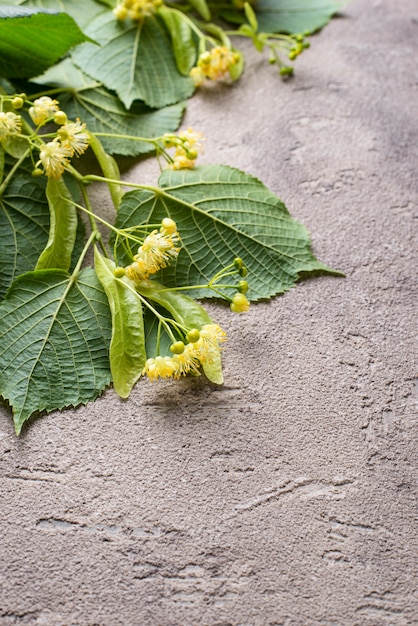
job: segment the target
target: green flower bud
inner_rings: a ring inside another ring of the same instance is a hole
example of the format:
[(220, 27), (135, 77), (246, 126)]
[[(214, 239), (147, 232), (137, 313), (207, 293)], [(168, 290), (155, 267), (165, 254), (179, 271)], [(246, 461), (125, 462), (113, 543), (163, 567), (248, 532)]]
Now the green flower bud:
[(13, 98), (11, 102), (12, 106), (15, 109), (19, 109), (23, 107), (24, 101), (22, 97), (18, 96), (17, 96)]
[(196, 149), (194, 148), (190, 148), (187, 152), (186, 154), (188, 159), (193, 160), (194, 160), (198, 157), (198, 153)]
[(245, 277), (247, 276), (248, 272), (247, 268), (244, 266), (242, 266), (239, 270), (239, 275), (244, 278)]
[(170, 351), (174, 353), (172, 354), (181, 354), (184, 352), (185, 348), (185, 344), (181, 341), (178, 341), (170, 345)]
[(240, 270), (243, 266), (243, 260), (239, 257), (238, 257), (234, 259), (234, 265), (237, 270)]
[(194, 328), (195, 329), (191, 329), (186, 335), (186, 340), (190, 343), (195, 343), (199, 340), (200, 336), (200, 333), (198, 329)]
[(249, 288), (248, 282), (243, 280), (241, 282), (240, 280), (237, 287), (239, 292), (239, 293), (246, 294)]
[(124, 276), (125, 276), (126, 271), (124, 267), (116, 267), (113, 272), (115, 277), (117, 278), (121, 278)]
[(38, 177), (43, 175), (43, 170), (39, 168), (35, 168), (32, 172), (32, 176), (34, 177)]

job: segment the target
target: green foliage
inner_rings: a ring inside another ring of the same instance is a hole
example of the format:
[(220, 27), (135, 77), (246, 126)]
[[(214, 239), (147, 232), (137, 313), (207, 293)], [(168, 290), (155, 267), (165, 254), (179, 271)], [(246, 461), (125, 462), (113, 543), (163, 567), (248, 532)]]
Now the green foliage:
[(31, 175), (21, 171), (18, 175), (13, 178), (0, 197), (0, 237), (1, 241), (0, 252), (0, 301), (15, 277), (34, 268), (40, 255), (48, 240), (49, 224), (49, 211), (48, 204), (45, 194), (46, 180), (38, 178), (34, 179)]
[(56, 409), (88, 402), (98, 396), (110, 381), (108, 350), (111, 333), (107, 298), (92, 269), (87, 268), (73, 278), (59, 270), (43, 270), (27, 273), (17, 278), (0, 308), (0, 386), (3, 397), (12, 405), (17, 435), (26, 420), (35, 412)]
[(259, 31), (293, 33), (314, 32), (320, 29), (328, 23), (332, 16), (340, 10), (345, 4), (338, 0), (279, 0), (258, 0), (256, 8)]
[[(291, 218), (284, 204), (257, 179), (234, 168), (213, 165), (200, 167), (193, 170), (172, 171), (167, 169), (160, 178), (161, 191), (139, 190), (125, 193), (115, 225), (122, 229), (140, 223), (145, 214), (153, 224), (168, 216), (175, 220), (181, 233), (183, 248), (175, 265), (161, 272), (161, 277), (165, 284), (173, 287), (206, 284), (215, 273), (229, 262), (239, 250), (251, 276), (251, 300), (275, 296), (291, 288), (298, 279), (300, 273), (329, 269), (315, 259), (311, 252), (309, 236), (305, 227)], [(210, 295), (203, 289), (196, 294), (201, 297)]]
[[(243, 55), (233, 47), (229, 32), (213, 21), (220, 12), (241, 25), (234, 34), (251, 39), (257, 50), (269, 49), (270, 59), (285, 77), (293, 71), (282, 59), (294, 60), (308, 45), (303, 35), (275, 34), (313, 31), (323, 26), (340, 5), (334, 0), (260, 0), (253, 9), (246, 3), (241, 10), (205, 0), (191, 0), (188, 6), (154, 4), (155, 14), (137, 20), (120, 0), (115, 17), (113, 0), (0, 0), (0, 281), (0, 395), (11, 405), (17, 434), (33, 414), (83, 404), (97, 397), (111, 383), (120, 397), (126, 398), (143, 373), (152, 380), (204, 374), (216, 385), (223, 382), (220, 344), (225, 334), (194, 297), (214, 297), (226, 301), (234, 312), (247, 311), (250, 300), (269, 298), (290, 289), (302, 274), (318, 271), (335, 273), (314, 257), (306, 228), (291, 218), (284, 204), (255, 177), (221, 164), (194, 168), (200, 149), (201, 135), (191, 129), (176, 134), (188, 99), (198, 85), (217, 80), (238, 80), (244, 69)], [(118, 156), (138, 157), (155, 152), (163, 169), (158, 186), (128, 183), (135, 190), (126, 192), (119, 173)], [(92, 204), (88, 187), (93, 181), (108, 185), (115, 212), (114, 221)], [(89, 148), (102, 175), (81, 173), (89, 170), (89, 159), (75, 159)], [(87, 264), (94, 246), (94, 269)]]
[(70, 48), (88, 40), (71, 17), (66, 13), (45, 13), (38, 9), (33, 9), (25, 7), (0, 7), (0, 75), (9, 78), (24, 78), (38, 75), (59, 60)]
[(148, 18), (143, 24), (119, 23), (111, 12), (105, 12), (93, 20), (86, 29), (86, 33), (101, 45), (87, 43), (77, 49), (73, 55), (74, 62), (88, 75), (104, 84), (109, 89), (114, 90), (125, 107), (129, 109), (134, 100), (141, 100), (151, 107), (160, 108), (183, 100), (193, 94), (194, 88), (191, 78), (182, 75), (177, 68), (170, 38), (163, 22), (158, 16)]

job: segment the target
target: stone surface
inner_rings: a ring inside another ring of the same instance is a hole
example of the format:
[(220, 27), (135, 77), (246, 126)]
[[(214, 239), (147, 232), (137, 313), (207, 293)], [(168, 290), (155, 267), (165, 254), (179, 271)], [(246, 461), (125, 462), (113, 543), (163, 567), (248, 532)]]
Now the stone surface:
[[(346, 274), (346, 278), (324, 277), (304, 281), (284, 296), (253, 307), (246, 316), (235, 316), (224, 308), (210, 307), (230, 336), (224, 355), (226, 385), (218, 389), (201, 379), (161, 385), (141, 381), (128, 401), (122, 403), (111, 390), (90, 406), (41, 417), (16, 440), (7, 410), (0, 414), (0, 626), (8, 626), (406, 626), (418, 624), (417, 571), (417, 438), (416, 309), (418, 106), (418, 9), (415, 0), (364, 2), (356, 0), (312, 42), (312, 48), (298, 60), (295, 79), (283, 85), (267, 62), (248, 48), (247, 72), (239, 85), (204, 92), (191, 101), (185, 122), (207, 135), (205, 162), (223, 162), (255, 174), (284, 200), (293, 216), (309, 227), (317, 257)], [(148, 182), (154, 166), (143, 162), (128, 176)]]

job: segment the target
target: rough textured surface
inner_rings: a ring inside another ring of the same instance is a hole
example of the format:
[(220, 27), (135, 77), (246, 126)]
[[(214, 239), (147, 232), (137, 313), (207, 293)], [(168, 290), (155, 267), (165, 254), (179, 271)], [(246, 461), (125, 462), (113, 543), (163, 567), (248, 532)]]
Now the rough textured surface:
[[(205, 162), (224, 162), (255, 174), (283, 198), (292, 214), (310, 229), (318, 258), (347, 274), (345, 279), (326, 277), (306, 281), (281, 298), (254, 306), (246, 316), (234, 316), (224, 309), (211, 309), (231, 337), (224, 354), (226, 385), (218, 389), (199, 379), (164, 385), (140, 383), (127, 403), (118, 400), (111, 391), (91, 406), (42, 417), (17, 440), (7, 411), (0, 415), (1, 477), (0, 625), (56, 626), (196, 626), (404, 626), (418, 624), (416, 495), (417, 381), (415, 369), (416, 304), (418, 89), (417, 57), (418, 9), (415, 0), (354, 2), (313, 41), (312, 49), (298, 61), (296, 79), (283, 85), (266, 62), (250, 51), (245, 79), (234, 88), (217, 89), (191, 100), (186, 122), (208, 136)], [(141, 181), (153, 168), (145, 162), (130, 174)]]

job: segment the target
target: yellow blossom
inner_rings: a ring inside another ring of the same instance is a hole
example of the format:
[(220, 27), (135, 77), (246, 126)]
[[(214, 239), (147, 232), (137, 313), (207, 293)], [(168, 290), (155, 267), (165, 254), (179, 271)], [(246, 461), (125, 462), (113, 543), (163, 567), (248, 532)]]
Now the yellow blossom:
[(146, 362), (141, 375), (146, 375), (151, 381), (155, 381), (159, 379), (167, 379), (173, 377), (176, 373), (178, 366), (176, 362), (170, 357), (157, 356), (156, 358), (149, 358)]
[(198, 358), (201, 363), (213, 361), (219, 354), (220, 350), (219, 343), (226, 340), (226, 332), (217, 324), (209, 324), (204, 326), (199, 332), (199, 337), (198, 341), (192, 344)]
[(75, 122), (69, 122), (60, 127), (57, 132), (62, 146), (66, 147), (71, 150), (72, 154), (80, 155), (85, 152), (89, 145), (89, 135), (86, 131), (86, 125), (78, 120)]
[(176, 143), (173, 143), (176, 147), (172, 164), (171, 165), (172, 169), (176, 170), (185, 169), (191, 169), (195, 166), (195, 162), (199, 154), (203, 152), (203, 148), (202, 144), (205, 139), (202, 133), (194, 130), (189, 127), (188, 129), (179, 133), (176, 139)]
[(171, 359), (177, 364), (177, 368), (174, 374), (174, 378), (179, 378), (186, 375), (192, 370), (195, 374), (199, 374), (198, 369), (200, 364), (197, 352), (194, 347), (194, 345), (189, 343), (184, 347), (184, 351), (180, 354), (175, 354)]
[(15, 136), (19, 134), (21, 130), (22, 119), (21, 116), (16, 114), (12, 112), (0, 112), (0, 142), (9, 137)]
[(55, 113), (59, 110), (59, 104), (57, 100), (54, 100), (47, 96), (42, 97), (34, 101), (34, 105), (30, 107), (29, 112), (30, 116), (35, 124), (39, 125), (47, 121), (48, 119), (53, 117)]
[(237, 63), (239, 59), (239, 54), (225, 46), (215, 46), (209, 51), (202, 53), (199, 57), (196, 66), (190, 71), (190, 75), (196, 86), (200, 86), (203, 82), (205, 78), (211, 80), (217, 81), (226, 77), (231, 67)]
[(115, 17), (119, 20), (124, 20), (128, 18), (134, 21), (143, 22), (148, 17), (154, 14), (162, 4), (162, 0), (122, 0), (113, 11)]
[(57, 179), (61, 176), (65, 168), (69, 163), (69, 158), (71, 158), (72, 154), (69, 148), (61, 145), (59, 141), (56, 139), (54, 140), (43, 144), (40, 149), (39, 160), (36, 165), (42, 164), (47, 176)]
[(159, 270), (168, 266), (178, 256), (180, 239), (177, 231), (175, 222), (167, 217), (162, 223), (160, 231), (156, 230), (152, 231), (145, 239), (137, 254), (133, 258), (133, 263), (126, 267), (126, 274), (132, 281), (139, 282), (147, 278)]

